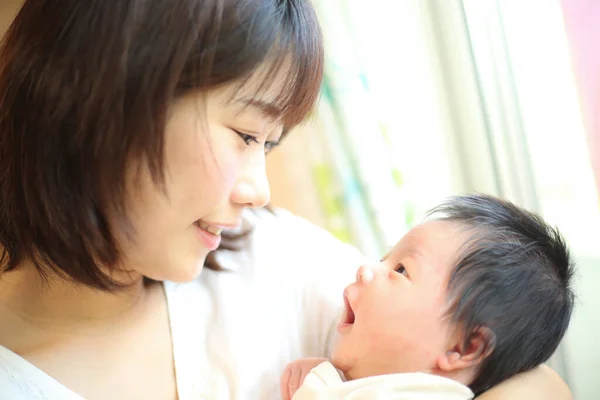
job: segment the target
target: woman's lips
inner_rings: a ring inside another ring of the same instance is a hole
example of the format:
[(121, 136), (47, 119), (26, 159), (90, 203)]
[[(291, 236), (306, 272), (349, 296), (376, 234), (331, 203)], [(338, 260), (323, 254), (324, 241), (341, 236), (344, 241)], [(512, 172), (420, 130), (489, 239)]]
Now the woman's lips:
[(212, 225), (205, 222), (199, 219), (196, 223), (200, 228), (205, 230), (212, 234), (217, 236), (221, 235), (223, 229), (221, 227)]
[(222, 230), (221, 228), (206, 224), (205, 222), (199, 220), (193, 225), (196, 227), (196, 231), (201, 242), (207, 249), (212, 251), (215, 250), (219, 247), (221, 240), (221, 234)]

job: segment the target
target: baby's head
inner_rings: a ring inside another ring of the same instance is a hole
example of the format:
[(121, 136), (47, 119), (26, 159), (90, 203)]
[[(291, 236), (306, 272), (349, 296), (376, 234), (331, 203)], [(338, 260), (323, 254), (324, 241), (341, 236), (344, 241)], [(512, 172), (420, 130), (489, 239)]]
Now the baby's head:
[(477, 394), (515, 374), (532, 368), (544, 362), (552, 355), (566, 331), (573, 307), (574, 297), (570, 284), (573, 268), (566, 245), (559, 233), (533, 214), (493, 197), (475, 195), (453, 198), (432, 211), (434, 218), (412, 229), (377, 265), (363, 266), (358, 270), (356, 281), (345, 290), (346, 314), (338, 327), (339, 337), (332, 354), (332, 362), (351, 379), (399, 372), (426, 372), (451, 378), (468, 385)]

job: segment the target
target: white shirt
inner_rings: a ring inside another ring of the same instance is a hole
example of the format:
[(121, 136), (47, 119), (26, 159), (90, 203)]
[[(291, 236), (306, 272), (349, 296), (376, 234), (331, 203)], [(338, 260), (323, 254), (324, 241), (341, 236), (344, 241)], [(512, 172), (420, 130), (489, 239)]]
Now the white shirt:
[(294, 395), (293, 400), (412, 400), (470, 400), (475, 396), (467, 386), (450, 379), (434, 375), (422, 373), (403, 373), (375, 376), (343, 382), (333, 365), (328, 362), (323, 362), (311, 370), (305, 379), (302, 385)]
[[(203, 271), (199, 279), (186, 284), (164, 283), (168, 304), (179, 399), (279, 399), (279, 379), (287, 363), (301, 357), (328, 357), (342, 305), (342, 289), (354, 279), (356, 269), (364, 260), (354, 248), (340, 242), (327, 232), (285, 211), (278, 211), (274, 214), (261, 210), (247, 214), (245, 228), (253, 226), (252, 234), (247, 237), (242, 251), (219, 253), (219, 261), (228, 272)], [(19, 356), (0, 346), (0, 399), (78, 400), (82, 398)]]

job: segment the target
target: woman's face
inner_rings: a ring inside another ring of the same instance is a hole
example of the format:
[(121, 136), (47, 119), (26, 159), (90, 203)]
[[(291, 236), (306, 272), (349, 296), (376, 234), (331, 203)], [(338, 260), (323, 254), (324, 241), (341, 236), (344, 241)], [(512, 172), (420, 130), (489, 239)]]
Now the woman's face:
[(219, 245), (221, 229), (236, 227), (240, 224), (243, 209), (249, 207), (263, 207), (269, 202), (270, 193), (265, 168), (265, 153), (279, 141), (284, 127), (273, 117), (277, 112), (272, 105), (277, 91), (277, 85), (257, 96), (259, 82), (250, 81), (240, 91), (238, 85), (225, 86), (202, 95), (191, 95), (178, 99), (171, 107), (165, 134), (165, 190), (152, 183), (149, 171), (145, 168), (130, 186), (128, 210), (136, 234), (131, 238), (121, 237), (121, 243), (125, 243), (123, 268), (153, 279), (181, 282), (192, 280), (199, 275), (208, 254)]

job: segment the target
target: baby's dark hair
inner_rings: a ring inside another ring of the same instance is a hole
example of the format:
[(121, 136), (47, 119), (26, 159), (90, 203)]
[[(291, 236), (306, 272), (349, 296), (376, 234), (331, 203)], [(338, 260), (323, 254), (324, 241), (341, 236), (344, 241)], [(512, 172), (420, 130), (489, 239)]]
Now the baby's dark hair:
[(457, 223), (471, 234), (456, 264), (448, 285), (450, 307), (449, 316), (464, 329), (466, 343), (471, 334), (482, 328), (489, 332), (489, 355), (482, 361), (477, 375), (470, 387), (476, 395), (514, 375), (534, 368), (550, 358), (562, 339), (568, 327), (574, 303), (574, 295), (571, 284), (574, 268), (566, 243), (556, 228), (550, 226), (538, 216), (509, 202), (485, 195), (470, 195), (451, 198), (431, 211), (429, 215), (443, 214), (437, 219)]

